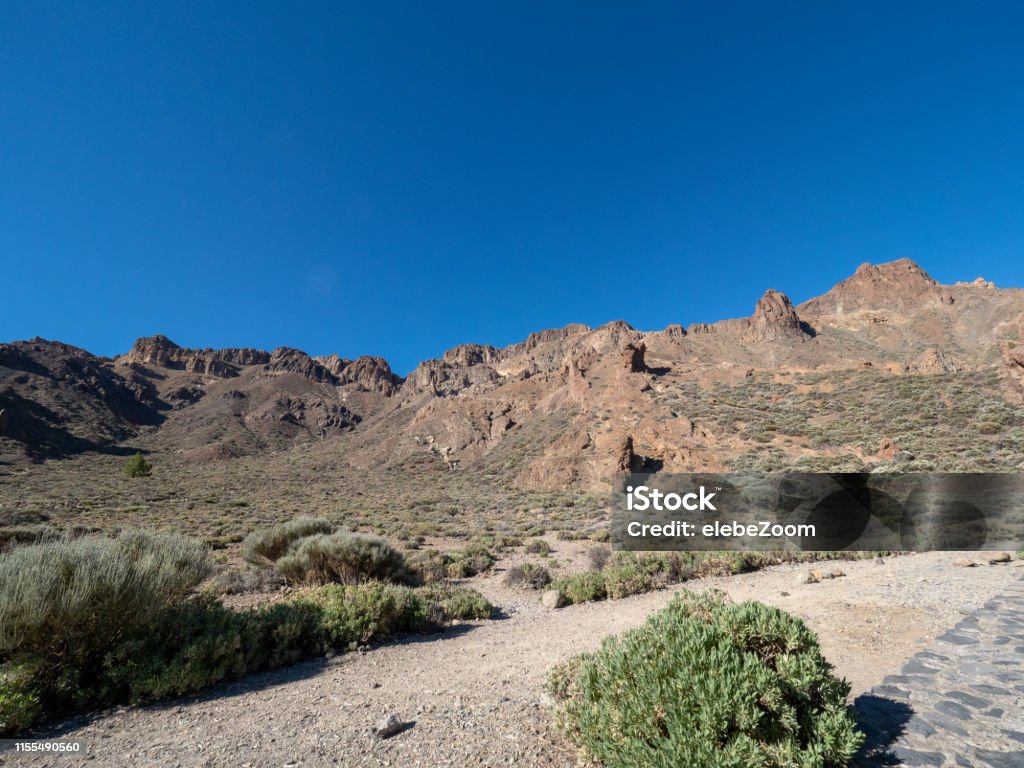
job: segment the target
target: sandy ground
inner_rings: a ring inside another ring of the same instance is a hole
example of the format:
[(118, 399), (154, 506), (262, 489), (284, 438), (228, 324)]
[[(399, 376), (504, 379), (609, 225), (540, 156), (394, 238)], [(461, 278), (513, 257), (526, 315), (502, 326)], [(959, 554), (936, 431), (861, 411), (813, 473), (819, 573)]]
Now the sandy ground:
[[(550, 667), (574, 654), (597, 647), (603, 637), (636, 626), (671, 600), (674, 590), (550, 611), (540, 605), (537, 594), (505, 588), (498, 573), (474, 584), (505, 611), (502, 619), (456, 626), (443, 635), (410, 640), (256, 676), (196, 698), (150, 707), (119, 710), (87, 720), (72, 720), (49, 729), (48, 736), (80, 740), (90, 748), (90, 760), (25, 760), (17, 764), (115, 766), (394, 766), (574, 766), (577, 757), (553, 729), (543, 686)], [(887, 559), (823, 564), (824, 569), (841, 568), (847, 575), (815, 584), (797, 583), (808, 566), (787, 565), (745, 575), (688, 582), (687, 589), (723, 588), (734, 601), (756, 599), (798, 614), (819, 634), (825, 655), (852, 684), (854, 697), (898, 670), (903, 661), (1015, 579), (1024, 576), (1024, 562), (967, 568), (953, 566), (954, 553), (927, 553)], [(413, 724), (397, 736), (382, 741), (370, 735), (370, 728), (392, 711)]]

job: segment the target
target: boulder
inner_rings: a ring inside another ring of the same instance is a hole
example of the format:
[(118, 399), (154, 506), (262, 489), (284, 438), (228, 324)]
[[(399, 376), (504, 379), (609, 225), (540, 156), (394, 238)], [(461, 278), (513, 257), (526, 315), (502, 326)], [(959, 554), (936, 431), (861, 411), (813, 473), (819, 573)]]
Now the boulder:
[(560, 590), (555, 589), (544, 592), (541, 597), (541, 601), (544, 606), (549, 609), (556, 609), (566, 606), (566, 601), (565, 597)]

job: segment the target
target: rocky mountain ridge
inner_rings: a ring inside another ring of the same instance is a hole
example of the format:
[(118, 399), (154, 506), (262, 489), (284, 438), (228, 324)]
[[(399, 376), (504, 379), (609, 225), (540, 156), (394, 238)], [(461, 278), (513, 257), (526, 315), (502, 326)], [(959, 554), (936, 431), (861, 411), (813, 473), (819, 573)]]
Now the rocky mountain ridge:
[(951, 286), (939, 284), (914, 262), (903, 260), (877, 265), (868, 264), (821, 296), (796, 306), (782, 292), (767, 290), (748, 317), (645, 332), (618, 320), (596, 328), (578, 324), (538, 332), (507, 348), (465, 343), (419, 365), (405, 379), (396, 375), (382, 357), (314, 357), (295, 349), (186, 349), (163, 336), (140, 338), (126, 354), (108, 360), (69, 345), (37, 339), (0, 345), (0, 404), (8, 422), (0, 442), (0, 461), (61, 457), (84, 451), (172, 451), (190, 461), (214, 461), (287, 449), (296, 442), (321, 441), (343, 449), (354, 467), (379, 468), (402, 463), (425, 451), (437, 455), (439, 469), (500, 466), (517, 483), (528, 487), (593, 486), (623, 468), (678, 469), (724, 467), (737, 444), (734, 431), (712, 424), (693, 395), (693, 388), (770, 379), (779, 382), (806, 375), (938, 376), (985, 370), (999, 376), (1007, 402), (1024, 401), (1024, 290), (996, 288), (983, 279)]

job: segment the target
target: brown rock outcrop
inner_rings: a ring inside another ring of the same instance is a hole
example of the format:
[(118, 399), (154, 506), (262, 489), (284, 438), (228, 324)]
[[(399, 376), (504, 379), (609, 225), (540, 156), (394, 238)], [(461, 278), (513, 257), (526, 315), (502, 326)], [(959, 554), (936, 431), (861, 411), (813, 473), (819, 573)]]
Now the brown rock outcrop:
[(387, 396), (392, 396), (404, 380), (392, 371), (388, 362), (384, 358), (373, 356), (362, 356), (353, 361), (333, 355), (312, 358), (333, 374), (340, 384), (353, 384), (362, 391), (377, 392)]
[(615, 454), (614, 469), (615, 473), (627, 473), (632, 472), (637, 462), (634, 452), (633, 437), (628, 434), (623, 437)]
[(1003, 347), (1003, 369), (1006, 375), (1006, 396), (1009, 401), (1016, 404), (1024, 404), (1024, 348), (1005, 343)]
[(754, 313), (748, 318), (727, 319), (712, 324), (700, 323), (691, 325), (687, 332), (692, 335), (719, 334), (728, 334), (739, 335), (743, 340), (756, 342), (789, 340), (799, 341), (814, 335), (808, 324), (801, 321), (789, 298), (784, 294), (770, 288), (757, 302)]
[(868, 263), (862, 264), (851, 277), (841, 282), (823, 295), (808, 301), (798, 307), (800, 315), (841, 314), (866, 309), (904, 310), (924, 305), (952, 304), (954, 299), (949, 289), (941, 285), (910, 259), (902, 259), (877, 265)]
[(316, 382), (337, 384), (337, 378), (325, 367), (305, 353), (296, 349), (285, 347), (279, 347), (272, 352), (269, 361), (263, 368), (264, 372), (268, 374), (295, 373)]
[(456, 394), (473, 386), (498, 382), (501, 377), (492, 367), (482, 364), (467, 366), (454, 365), (441, 359), (426, 360), (410, 373), (403, 386), (403, 391), (407, 386), (412, 393), (426, 391), (438, 396), (444, 396)]
[(954, 356), (946, 352), (932, 348), (922, 353), (905, 367), (906, 373), (928, 374), (955, 373), (964, 370), (964, 363)]
[(635, 343), (629, 343), (624, 346), (622, 352), (622, 361), (621, 366), (627, 373), (643, 373), (647, 371), (644, 356), (645, 358), (646, 346), (642, 341)]
[(443, 354), (443, 360), (447, 363), (466, 367), (481, 364), (489, 364), (494, 362), (499, 358), (498, 351), (490, 345), (464, 344), (448, 350)]
[(221, 378), (237, 376), (239, 366), (265, 364), (270, 361), (270, 355), (262, 350), (241, 348), (213, 349), (190, 349), (181, 347), (163, 335), (139, 338), (128, 353), (120, 358), (119, 362), (128, 365), (145, 365), (181, 370)]
[(761, 341), (771, 341), (789, 338), (798, 339), (809, 335), (799, 318), (789, 298), (780, 292), (769, 289), (757, 303), (754, 313), (751, 317), (746, 336), (751, 339)]

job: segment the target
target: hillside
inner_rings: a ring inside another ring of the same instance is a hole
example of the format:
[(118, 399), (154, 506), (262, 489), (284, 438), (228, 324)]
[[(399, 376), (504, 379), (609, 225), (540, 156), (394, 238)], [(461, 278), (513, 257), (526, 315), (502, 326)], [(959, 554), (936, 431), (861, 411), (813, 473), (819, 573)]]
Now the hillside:
[[(289, 512), (329, 510), (385, 532), (466, 526), (465, 515), (501, 516), (503, 526), (524, 530), (542, 516), (547, 524), (571, 517), (574, 506), (600, 507), (607, 480), (619, 470), (799, 469), (845, 471), (894, 465), (909, 469), (998, 470), (1018, 468), (1024, 449), (1024, 290), (998, 288), (984, 281), (941, 286), (916, 264), (905, 260), (867, 265), (819, 297), (795, 307), (785, 295), (769, 289), (746, 318), (642, 332), (619, 320), (594, 329), (580, 324), (540, 332), (504, 349), (466, 343), (421, 364), (403, 380), (380, 358), (312, 357), (295, 349), (184, 349), (162, 336), (139, 339), (128, 353), (109, 360), (64, 344), (37, 339), (0, 345), (1, 471), (6, 514), (59, 516), (84, 525), (173, 519), (208, 536), (235, 536), (260, 519), (279, 519)], [(126, 484), (117, 471), (124, 454), (147, 452), (158, 469), (146, 486)], [(237, 520), (238, 505), (248, 507), (248, 521)]]

